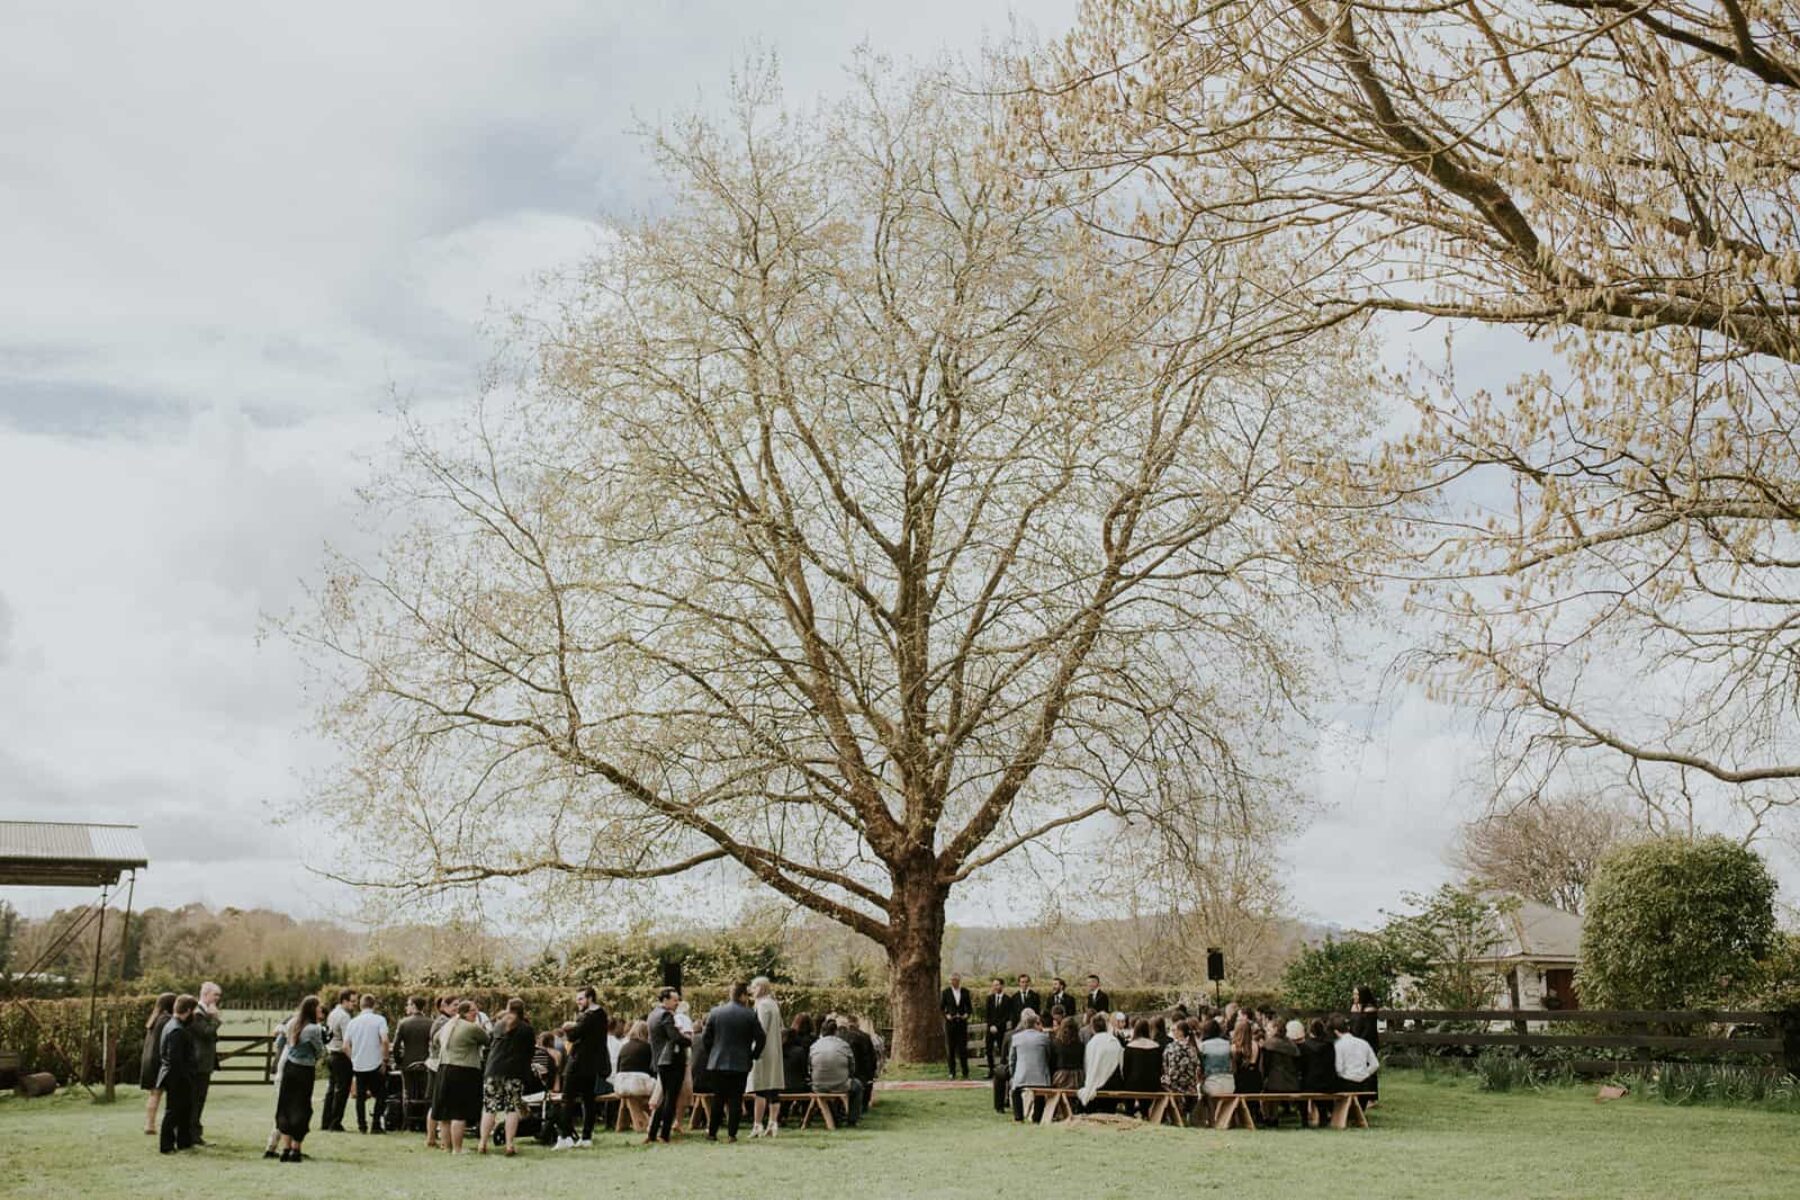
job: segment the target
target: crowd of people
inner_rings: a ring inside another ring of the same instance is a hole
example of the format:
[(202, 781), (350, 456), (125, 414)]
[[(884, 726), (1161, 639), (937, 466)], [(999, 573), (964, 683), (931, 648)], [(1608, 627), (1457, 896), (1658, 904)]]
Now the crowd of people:
[[(1017, 1122), (1040, 1117), (1044, 1089), (1074, 1090), (1076, 1111), (1146, 1113), (1152, 1105), (1149, 1094), (1182, 1096), (1185, 1110), (1219, 1097), (1254, 1095), (1268, 1127), (1276, 1127), (1287, 1114), (1310, 1126), (1322, 1121), (1322, 1103), (1309, 1100), (1282, 1101), (1282, 1094), (1379, 1093), (1377, 1006), (1369, 989), (1357, 987), (1348, 1012), (1303, 1022), (1263, 1007), (1203, 1006), (1191, 1014), (1185, 1006), (1134, 1018), (1107, 1008), (1097, 977), (1089, 976), (1088, 1007), (1078, 1014), (1059, 980), (1045, 1011), (1028, 976), (1020, 976), (1017, 992), (1007, 993), (1003, 979), (995, 979), (986, 1002), (988, 1063), (997, 1113), (1010, 1111)], [(962, 998), (960, 980), (954, 977), (945, 1004), (946, 1033), (951, 1040), (950, 1074), (957, 1074), (956, 1033), (967, 1046), (966, 1018), (948, 997)], [(1106, 1093), (1135, 1093), (1138, 1098), (1118, 1100)]]
[[(663, 988), (644, 1017), (628, 1021), (608, 1014), (589, 986), (573, 994), (574, 1016), (538, 1031), (519, 997), (492, 1018), (470, 996), (409, 997), (405, 1016), (390, 1027), (376, 996), (343, 989), (327, 1011), (318, 996), (307, 996), (275, 1032), (276, 1114), (263, 1156), (283, 1162), (304, 1162), (319, 1075), (327, 1078), (319, 1130), (343, 1133), (353, 1099), (358, 1132), (379, 1135), (409, 1121), (422, 1120), (426, 1146), (461, 1154), (472, 1137), (476, 1153), (518, 1154), (528, 1120), (539, 1142), (557, 1151), (590, 1148), (604, 1097), (612, 1094), (648, 1112), (647, 1144), (668, 1144), (694, 1094), (710, 1096), (707, 1139), (738, 1141), (748, 1096), (751, 1139), (779, 1134), (783, 1094), (806, 1092), (840, 1096), (846, 1122), (854, 1125), (867, 1110), (886, 1052), (879, 1035), (854, 1015), (799, 1013), (786, 1022), (772, 981), (760, 978), (731, 988), (727, 999), (700, 1018), (691, 1014), (679, 988)], [(161, 1149), (170, 1153), (203, 1143), (199, 1117), (214, 1062), (220, 993), (209, 983), (198, 996), (161, 996), (147, 1026), (142, 1082), (147, 1091), (147, 1132), (156, 1132), (157, 1108), (164, 1108)]]

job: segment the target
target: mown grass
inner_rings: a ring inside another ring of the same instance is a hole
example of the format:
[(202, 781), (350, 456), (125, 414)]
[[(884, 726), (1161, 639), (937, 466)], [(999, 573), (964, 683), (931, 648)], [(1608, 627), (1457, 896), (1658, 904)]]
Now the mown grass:
[(531, 1144), (516, 1161), (426, 1152), (417, 1135), (313, 1135), (310, 1163), (286, 1165), (259, 1158), (274, 1099), (266, 1087), (217, 1087), (207, 1113), (211, 1148), (164, 1158), (141, 1132), (143, 1113), (135, 1091), (123, 1088), (115, 1106), (94, 1105), (81, 1094), (36, 1101), (0, 1098), (0, 1194), (136, 1199), (143, 1196), (435, 1197), (465, 1195), (493, 1198), (577, 1194), (690, 1196), (714, 1192), (772, 1200), (798, 1196), (961, 1197), (1054, 1193), (1091, 1200), (1202, 1195), (1258, 1200), (1314, 1195), (1380, 1197), (1781, 1197), (1800, 1197), (1800, 1126), (1792, 1114), (1743, 1109), (1593, 1102), (1591, 1087), (1485, 1094), (1468, 1078), (1425, 1079), (1411, 1071), (1383, 1079), (1383, 1101), (1367, 1131), (1044, 1130), (1016, 1125), (993, 1114), (987, 1091), (891, 1092), (881, 1099), (864, 1129), (787, 1133), (776, 1141), (710, 1145), (696, 1138), (669, 1148), (644, 1148), (628, 1135), (608, 1135), (590, 1151), (554, 1155)]

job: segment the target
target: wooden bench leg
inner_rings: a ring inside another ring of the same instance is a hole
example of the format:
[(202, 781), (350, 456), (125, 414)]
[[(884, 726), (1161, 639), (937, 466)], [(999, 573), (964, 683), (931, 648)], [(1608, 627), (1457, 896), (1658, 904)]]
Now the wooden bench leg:
[(837, 1127), (832, 1101), (828, 1099), (822, 1099), (815, 1096), (813, 1102), (819, 1109), (822, 1120), (828, 1131), (835, 1131)]
[(1240, 1115), (1240, 1127), (1254, 1131), (1257, 1127), (1252, 1110), (1253, 1106), (1250, 1102), (1245, 1101), (1239, 1104), (1238, 1111)]
[(1168, 1105), (1167, 1097), (1162, 1097), (1153, 1101), (1147, 1115), (1147, 1122), (1154, 1126), (1160, 1126), (1166, 1118)]
[(1334, 1099), (1330, 1121), (1331, 1128), (1341, 1130), (1347, 1128), (1350, 1106), (1354, 1099), (1353, 1096), (1345, 1095)]

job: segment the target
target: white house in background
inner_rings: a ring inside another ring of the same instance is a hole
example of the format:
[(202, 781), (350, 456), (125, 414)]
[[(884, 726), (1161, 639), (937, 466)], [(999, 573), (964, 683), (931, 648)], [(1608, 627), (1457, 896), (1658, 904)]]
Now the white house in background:
[(1501, 979), (1497, 1006), (1517, 1010), (1557, 1009), (1568, 1010), (1580, 1008), (1574, 976), (1579, 965), (1583, 921), (1579, 915), (1518, 896), (1493, 896), (1505, 900), (1497, 919), (1501, 923), (1500, 935), (1489, 956), (1479, 961), (1491, 966)]

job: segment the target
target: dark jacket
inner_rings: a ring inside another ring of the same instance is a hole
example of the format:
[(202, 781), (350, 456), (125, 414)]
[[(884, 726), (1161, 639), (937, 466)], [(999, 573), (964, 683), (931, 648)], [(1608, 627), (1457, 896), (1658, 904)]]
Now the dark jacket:
[(990, 992), (984, 999), (984, 1022), (998, 1034), (1010, 1028), (1016, 1021), (1017, 1010), (1013, 1003), (1012, 998), (1003, 991), (1000, 995), (996, 996)]
[(1013, 997), (1013, 1016), (1015, 1025), (1023, 1010), (1030, 1009), (1043, 1018), (1047, 1019), (1049, 1014), (1043, 1007), (1042, 996), (1038, 991), (1032, 989), (1016, 992)]
[(1268, 1092), (1292, 1092), (1300, 1090), (1301, 1049), (1286, 1037), (1267, 1038), (1263, 1045), (1263, 1056), (1264, 1090)]
[(564, 1065), (564, 1078), (581, 1080), (604, 1078), (612, 1073), (607, 1037), (607, 1016), (601, 1005), (594, 1003), (576, 1017), (573, 1028), (567, 1036), (568, 1050)]
[(402, 1068), (426, 1062), (430, 1054), (430, 1040), (433, 1022), (432, 1017), (422, 1012), (402, 1019), (396, 1027), (393, 1049), (397, 1065)]
[(1331, 1092), (1337, 1089), (1335, 1050), (1331, 1041), (1309, 1038), (1300, 1045), (1301, 1065), (1301, 1090), (1311, 1092)]
[(940, 1004), (941, 1010), (946, 1018), (969, 1019), (973, 1010), (973, 997), (967, 986), (960, 989), (960, 1001), (953, 997), (953, 990), (948, 986), (941, 991)]
[(536, 1039), (535, 1032), (527, 1022), (520, 1020), (503, 1029), (501, 1023), (497, 1023), (492, 1030), (484, 1072), (484, 1080), (517, 1080), (524, 1084), (531, 1079), (530, 1067)]
[(840, 1029), (840, 1036), (851, 1048), (855, 1061), (855, 1075), (866, 1085), (872, 1083), (877, 1074), (877, 1058), (873, 1041), (868, 1033), (860, 1029)]
[(1138, 1047), (1127, 1044), (1124, 1048), (1122, 1065), (1120, 1070), (1121, 1084), (1120, 1090), (1139, 1092), (1158, 1092), (1162, 1091), (1163, 1052), (1160, 1047)]
[(1089, 1011), (1111, 1012), (1111, 998), (1104, 989), (1099, 989), (1094, 992), (1088, 994), (1084, 1002), (1085, 1009)]
[(752, 1007), (728, 1001), (714, 1008), (708, 1015), (702, 1036), (701, 1053), (708, 1070), (715, 1072), (748, 1072), (761, 1053), (766, 1039), (761, 1025)]
[(1058, 991), (1050, 994), (1045, 1001), (1046, 1007), (1039, 1012), (1047, 1019), (1058, 1007), (1062, 1008), (1066, 1016), (1078, 1016), (1075, 998), (1067, 991)]
[(157, 1087), (164, 1090), (190, 1088), (195, 1084), (199, 1075), (195, 1044), (191, 1033), (184, 1022), (172, 1018), (163, 1027), (159, 1049), (159, 1064)]
[(784, 1036), (783, 1057), (787, 1091), (798, 1092), (810, 1090), (810, 1052), (815, 1038), (809, 1034), (788, 1030)]
[(673, 1012), (659, 1005), (650, 1015), (648, 1020), (653, 1066), (658, 1069), (684, 1063), (691, 1041), (691, 1035), (683, 1032), (676, 1023)]
[(628, 1039), (621, 1045), (615, 1069), (620, 1072), (632, 1072), (652, 1075), (654, 1069), (653, 1053), (649, 1041), (637, 1039)]
[(197, 1078), (209, 1077), (217, 1068), (217, 1039), (221, 1022), (218, 1016), (196, 1007), (188, 1022), (189, 1036), (194, 1045)]

